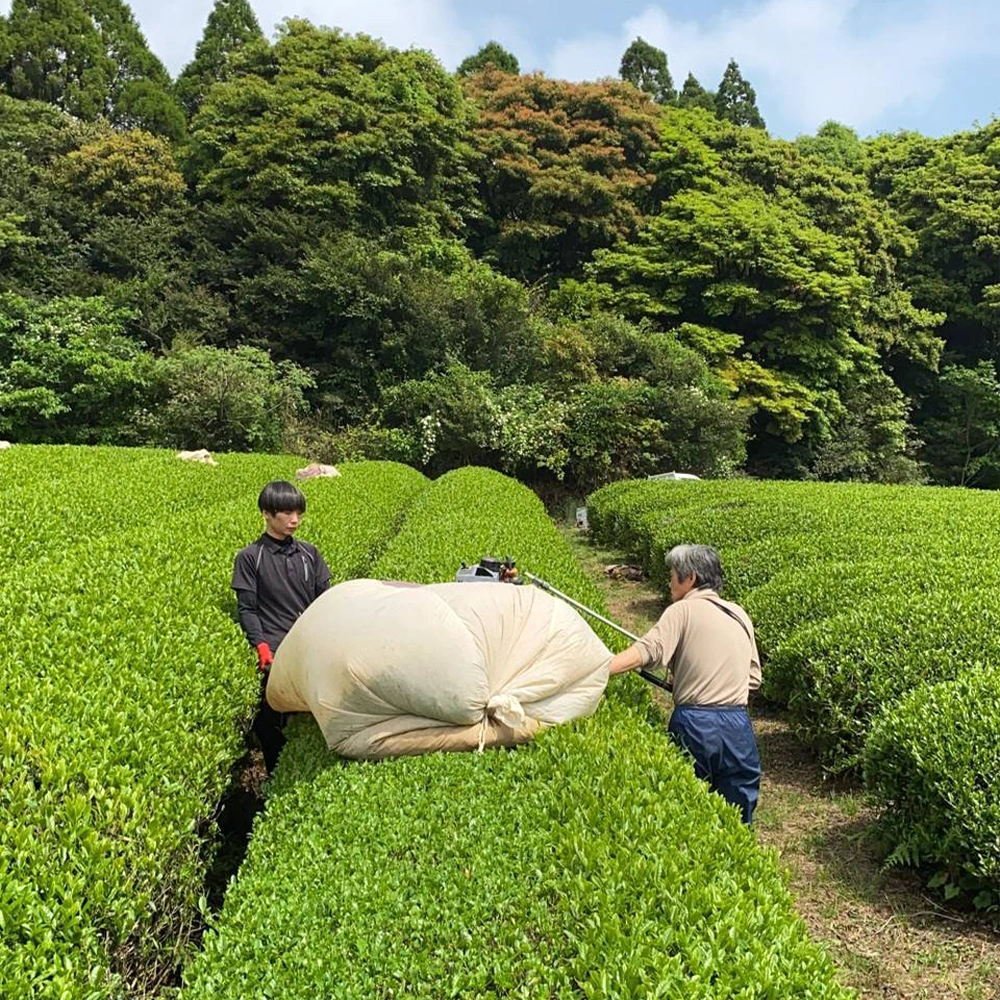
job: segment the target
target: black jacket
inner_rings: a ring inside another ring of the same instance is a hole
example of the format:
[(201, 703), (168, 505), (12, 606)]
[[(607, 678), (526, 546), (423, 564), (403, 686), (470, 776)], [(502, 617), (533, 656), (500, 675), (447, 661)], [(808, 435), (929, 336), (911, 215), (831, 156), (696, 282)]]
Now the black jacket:
[(240, 624), (252, 647), (264, 641), (275, 651), (299, 615), (319, 596), (329, 588), (331, 576), (329, 568), (316, 547), (292, 537), (279, 541), (264, 532), (258, 540), (241, 550), (236, 556), (231, 587), (236, 591)]

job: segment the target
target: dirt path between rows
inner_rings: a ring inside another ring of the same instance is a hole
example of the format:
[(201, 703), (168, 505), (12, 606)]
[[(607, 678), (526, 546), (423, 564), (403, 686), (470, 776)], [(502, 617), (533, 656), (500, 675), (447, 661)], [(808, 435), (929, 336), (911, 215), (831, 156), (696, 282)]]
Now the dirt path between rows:
[[(795, 739), (782, 711), (760, 704), (752, 708), (764, 770), (756, 828), (759, 841), (777, 853), (800, 913), (815, 939), (825, 944), (844, 981), (867, 1000), (1000, 1000), (1000, 933), (979, 917), (944, 907), (926, 891), (917, 875), (903, 871), (883, 872), (867, 839), (872, 813), (858, 786), (837, 786), (825, 781), (812, 753)], [(602, 593), (611, 617), (630, 630), (640, 634), (656, 620), (665, 603), (648, 582), (609, 577), (606, 567), (629, 562), (623, 553), (599, 547), (571, 526), (560, 527)]]

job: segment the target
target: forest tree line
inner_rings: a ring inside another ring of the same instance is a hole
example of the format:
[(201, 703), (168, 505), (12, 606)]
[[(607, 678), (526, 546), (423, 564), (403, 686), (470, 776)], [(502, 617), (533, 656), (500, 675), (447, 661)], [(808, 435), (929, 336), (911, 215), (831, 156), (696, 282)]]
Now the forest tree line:
[(0, 23), (0, 436), (14, 441), (139, 444), (243, 450), (284, 448), (330, 460), (370, 457), (404, 460), (434, 473), (465, 463), (489, 464), (534, 483), (587, 488), (619, 477), (665, 471), (1000, 487), (1000, 122), (938, 139), (906, 131), (865, 139), (835, 121), (792, 142), (769, 137), (752, 87), (731, 60), (714, 91), (690, 76), (676, 87), (666, 54), (638, 38), (622, 56), (620, 78), (573, 84), (522, 71), (514, 54), (491, 42), (449, 74), (433, 55), (288, 18), (269, 41), (246, 0), (217, 0), (191, 60), (175, 81), (150, 50), (129, 8), (119, 0), (16, 0)]

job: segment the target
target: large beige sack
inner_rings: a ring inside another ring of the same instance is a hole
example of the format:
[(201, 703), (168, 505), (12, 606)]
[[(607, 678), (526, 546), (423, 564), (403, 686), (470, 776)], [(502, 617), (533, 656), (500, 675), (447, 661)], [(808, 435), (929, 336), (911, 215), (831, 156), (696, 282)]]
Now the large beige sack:
[(300, 617), (279, 647), (267, 686), (267, 702), (278, 711), (310, 711), (315, 716), (329, 747), (343, 756), (360, 759), (516, 744), (530, 740), (540, 728), (593, 713), (604, 692), (611, 654), (576, 611), (538, 588), (496, 583), (448, 583), (423, 586), (396, 585), (372, 580), (356, 580), (338, 585), (317, 599)]

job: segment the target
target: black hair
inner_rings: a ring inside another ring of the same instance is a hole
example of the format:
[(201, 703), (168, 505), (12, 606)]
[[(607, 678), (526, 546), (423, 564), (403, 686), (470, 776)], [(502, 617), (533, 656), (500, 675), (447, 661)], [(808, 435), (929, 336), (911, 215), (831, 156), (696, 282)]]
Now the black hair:
[(306, 508), (306, 499), (302, 492), (290, 482), (280, 480), (269, 482), (262, 490), (258, 498), (258, 508), (263, 513), (275, 514), (279, 512), (294, 511), (304, 515)]

